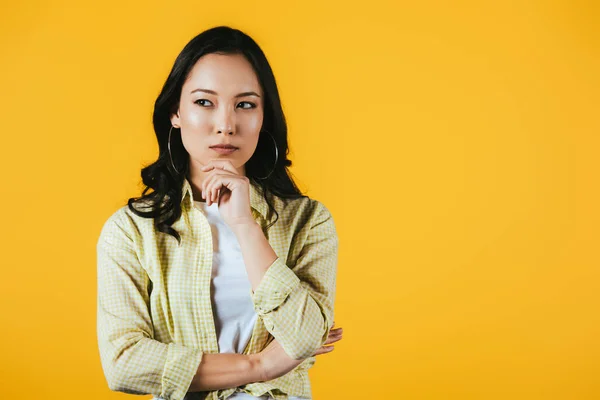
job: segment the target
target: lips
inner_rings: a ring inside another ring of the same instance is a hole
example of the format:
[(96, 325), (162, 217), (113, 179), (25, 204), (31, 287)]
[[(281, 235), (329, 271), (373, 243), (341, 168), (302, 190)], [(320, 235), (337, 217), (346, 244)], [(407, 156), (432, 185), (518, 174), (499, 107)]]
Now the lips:
[(226, 155), (233, 154), (236, 150), (237, 152), (237, 148), (233, 147), (226, 147), (214, 146), (210, 148), (215, 152), (222, 155)]
[(215, 146), (209, 146), (212, 148), (217, 148), (221, 149), (232, 150), (237, 149), (237, 147), (230, 145), (217, 145)]

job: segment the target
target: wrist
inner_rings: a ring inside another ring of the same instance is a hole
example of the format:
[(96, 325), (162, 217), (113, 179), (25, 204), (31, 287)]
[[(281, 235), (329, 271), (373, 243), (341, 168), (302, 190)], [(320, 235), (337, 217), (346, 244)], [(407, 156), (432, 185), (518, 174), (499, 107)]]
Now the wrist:
[(238, 238), (242, 237), (246, 235), (250, 235), (259, 231), (262, 233), (262, 229), (260, 225), (257, 221), (253, 220), (246, 220), (246, 221), (235, 224), (231, 226), (231, 229)]

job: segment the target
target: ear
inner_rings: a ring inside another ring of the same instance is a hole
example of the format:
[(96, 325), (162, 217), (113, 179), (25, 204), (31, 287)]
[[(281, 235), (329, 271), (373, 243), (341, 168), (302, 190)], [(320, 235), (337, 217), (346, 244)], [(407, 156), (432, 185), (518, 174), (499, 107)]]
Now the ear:
[(175, 128), (180, 128), (181, 126), (179, 114), (179, 108), (177, 111), (177, 114), (172, 114), (170, 118), (172, 126)]

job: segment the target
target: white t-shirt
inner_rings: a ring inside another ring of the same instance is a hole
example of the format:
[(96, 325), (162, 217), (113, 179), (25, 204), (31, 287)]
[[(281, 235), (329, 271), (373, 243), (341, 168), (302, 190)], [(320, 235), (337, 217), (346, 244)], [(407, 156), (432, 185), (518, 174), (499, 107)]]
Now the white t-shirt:
[[(249, 341), (258, 315), (254, 309), (250, 293), (251, 287), (244, 262), (240, 246), (236, 236), (222, 218), (218, 210), (218, 203), (213, 203), (209, 206), (204, 202), (194, 201), (195, 207), (205, 215), (211, 227), (213, 239), (213, 259), (211, 289), (211, 298), (219, 349), (219, 353), (242, 353)], [(256, 397), (243, 392), (234, 392), (227, 400), (243, 400), (270, 399), (268, 395)], [(290, 396), (289, 400), (306, 400), (306, 398)]]

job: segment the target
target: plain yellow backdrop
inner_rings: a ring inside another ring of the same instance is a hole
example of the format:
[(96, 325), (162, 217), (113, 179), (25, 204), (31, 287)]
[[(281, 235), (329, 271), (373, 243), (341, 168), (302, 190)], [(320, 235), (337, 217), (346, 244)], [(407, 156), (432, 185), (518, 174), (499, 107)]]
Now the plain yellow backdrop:
[(230, 25), (251, 34), (264, 50), (274, 69), (289, 127), (293, 175), (304, 192), (329, 206), (338, 227), (340, 241), (335, 324), (344, 328), (344, 338), (333, 353), (320, 356), (310, 373), (315, 400), (361, 399), (600, 399), (600, 214), (599, 210), (600, 12), (597, 1), (434, 1), (304, 2), (216, 1), (3, 2), (0, 15), (2, 140), (1, 144), (2, 276), (0, 280), (0, 395), (7, 399), (114, 399), (135, 397), (109, 391), (102, 372), (96, 342), (96, 243), (102, 224), (125, 200), (141, 193), (140, 167), (155, 160), (157, 148), (151, 122), (153, 104), (179, 51), (196, 34), (215, 25)]

